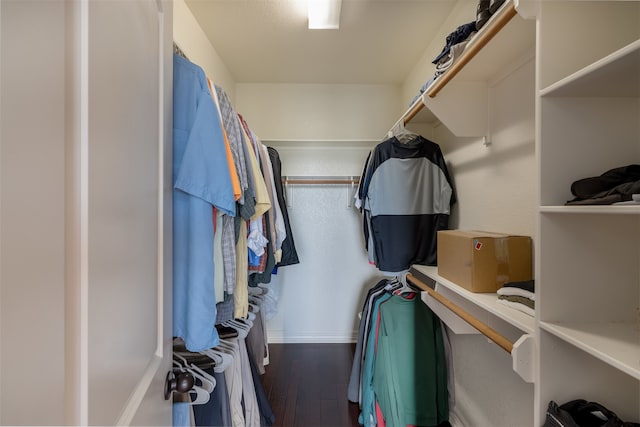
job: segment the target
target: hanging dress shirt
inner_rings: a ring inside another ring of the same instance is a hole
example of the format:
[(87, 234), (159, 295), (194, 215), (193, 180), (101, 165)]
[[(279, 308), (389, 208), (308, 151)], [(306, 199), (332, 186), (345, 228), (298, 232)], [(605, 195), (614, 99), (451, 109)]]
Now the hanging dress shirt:
[(213, 285), (214, 281), (213, 246), (214, 235), (212, 215), (213, 206), (231, 216), (235, 216), (235, 201), (222, 131), (217, 110), (212, 98), (204, 72), (200, 67), (179, 56), (174, 55), (173, 161), (173, 280), (174, 284), (173, 307), (173, 335), (184, 339), (188, 351), (198, 351), (213, 347), (219, 343), (218, 334), (213, 326), (216, 318), (216, 302)]

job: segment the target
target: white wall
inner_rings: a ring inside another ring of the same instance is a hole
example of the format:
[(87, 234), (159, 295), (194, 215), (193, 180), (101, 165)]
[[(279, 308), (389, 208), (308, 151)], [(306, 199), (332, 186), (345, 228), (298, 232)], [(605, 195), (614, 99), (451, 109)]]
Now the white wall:
[(395, 85), (321, 84), (238, 84), (236, 91), (237, 108), (254, 131), (264, 140), (368, 140), (380, 141), (393, 124), (400, 108), (399, 87)]
[(0, 156), (0, 425), (57, 425), (65, 423), (65, 274), (64, 265), (65, 243), (65, 65), (65, 6), (63, 1), (2, 1), (0, 5), (1, 15), (1, 38)]
[[(281, 268), (274, 280), (278, 286), (280, 297), (277, 315), (268, 322), (269, 342), (351, 342), (356, 339), (358, 326), (357, 314), (361, 309), (364, 295), (369, 287), (378, 280), (379, 274), (375, 267), (368, 264), (363, 242), (360, 214), (353, 204), (352, 194), (356, 190), (349, 185), (288, 185), (286, 190), (290, 220), (300, 264)], [(308, 142), (287, 143), (274, 141), (269, 144), (278, 150), (283, 166), (283, 175), (296, 176), (358, 176), (372, 144), (365, 142), (334, 143), (322, 142), (318, 143)]]
[(443, 125), (434, 130), (434, 139), (440, 143), (453, 176), (459, 203), (454, 210), (453, 226), (458, 228), (497, 231), (535, 236), (535, 196), (536, 192), (534, 138), (534, 63), (533, 58), (502, 80), (494, 83), (489, 95), (490, 143), (486, 147), (481, 139), (455, 138)]
[[(375, 268), (369, 265), (363, 243), (361, 222), (358, 210), (349, 205), (353, 190), (348, 186), (309, 186), (295, 185), (288, 188), (289, 212), (297, 249), (301, 264), (281, 268), (276, 279), (281, 292), (277, 316), (268, 322), (269, 342), (352, 342), (357, 335), (358, 321), (357, 315), (367, 289), (377, 282), (381, 276)], [(238, 110), (256, 134), (280, 153), (284, 175), (329, 176), (360, 176), (368, 151), (382, 139), (391, 125), (398, 109), (399, 87), (388, 85), (252, 84), (238, 84), (236, 89)]]

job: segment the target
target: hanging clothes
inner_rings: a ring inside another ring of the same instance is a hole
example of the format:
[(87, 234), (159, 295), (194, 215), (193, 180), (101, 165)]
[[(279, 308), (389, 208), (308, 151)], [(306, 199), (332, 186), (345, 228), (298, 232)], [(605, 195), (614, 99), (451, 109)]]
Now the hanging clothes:
[(408, 292), (398, 279), (383, 279), (367, 291), (360, 320), (359, 332), (348, 389), (348, 399), (353, 402), (359, 402), (361, 410), (358, 422), (366, 427), (419, 425), (424, 426), (448, 425), (449, 409), (451, 402), (449, 392), (449, 360), (442, 325), (439, 319), (420, 299), (416, 292)]
[(370, 156), (361, 180), (361, 194), (363, 210), (363, 226), (370, 264), (374, 264), (383, 272), (395, 275), (406, 271), (414, 264), (435, 265), (437, 256), (437, 231), (447, 229), (451, 208), (456, 200), (453, 184), (439, 146), (435, 143), (419, 135), (415, 135), (410, 141), (402, 142), (396, 137), (392, 137), (377, 145)]
[(281, 172), (282, 168), (279, 154), (275, 148), (271, 147), (267, 147), (271, 162), (277, 199), (283, 218), (286, 236), (281, 246), (282, 254), (280, 260), (277, 264), (278, 267), (297, 264), (300, 262), (298, 257), (292, 232), (286, 203), (284, 189), (283, 189)]
[(214, 233), (212, 217), (213, 206), (231, 216), (235, 216), (235, 201), (222, 130), (216, 106), (213, 101), (205, 74), (201, 68), (178, 55), (174, 55), (173, 156), (173, 282), (174, 286), (173, 305), (173, 322), (174, 336), (183, 338), (189, 351), (202, 350), (216, 346), (219, 338), (213, 326), (216, 318), (216, 302), (213, 290), (214, 277), (213, 248)]
[[(207, 79), (203, 70), (185, 58), (175, 55), (174, 59), (173, 224), (173, 269), (174, 355), (182, 352), (192, 360), (188, 363), (179, 362), (180, 369), (201, 375), (189, 392), (182, 395), (184, 405), (176, 405), (176, 425), (223, 425), (259, 427), (272, 425), (275, 420), (259, 378), (268, 363), (268, 349), (265, 325), (267, 306), (273, 299), (274, 292), (265, 288), (253, 287), (249, 306), (249, 286), (269, 282), (275, 263), (287, 241), (293, 243), (281, 188), (279, 158), (277, 181), (270, 150), (263, 144), (231, 106), (225, 92)], [(250, 275), (248, 233), (248, 224), (261, 235), (251, 242), (252, 248), (261, 253), (259, 273)], [(235, 338), (228, 338), (226, 323), (240, 327)], [(295, 247), (289, 245), (288, 254), (294, 253), (296, 261)], [(203, 366), (188, 365), (194, 361), (201, 361)]]
[(380, 304), (378, 330), (373, 375), (373, 387), (376, 398), (388, 426), (435, 426), (447, 421), (449, 417), (446, 362), (439, 320), (415, 293), (411, 298), (393, 294), (387, 301)]

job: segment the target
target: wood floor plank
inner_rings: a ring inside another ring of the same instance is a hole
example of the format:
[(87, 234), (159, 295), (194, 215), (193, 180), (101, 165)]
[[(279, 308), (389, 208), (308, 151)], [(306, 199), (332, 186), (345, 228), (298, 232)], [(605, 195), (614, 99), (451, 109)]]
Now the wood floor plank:
[(357, 404), (350, 403), (347, 398), (347, 391), (355, 344), (304, 344), (269, 344), (270, 362), (262, 379), (276, 419), (275, 426), (290, 427), (358, 427), (359, 408)]

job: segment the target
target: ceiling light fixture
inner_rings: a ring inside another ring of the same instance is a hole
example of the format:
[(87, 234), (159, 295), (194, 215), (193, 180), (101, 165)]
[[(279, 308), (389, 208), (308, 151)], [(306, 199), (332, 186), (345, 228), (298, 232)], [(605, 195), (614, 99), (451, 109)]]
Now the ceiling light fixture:
[(308, 0), (308, 29), (338, 29), (339, 25), (341, 6), (341, 0)]

